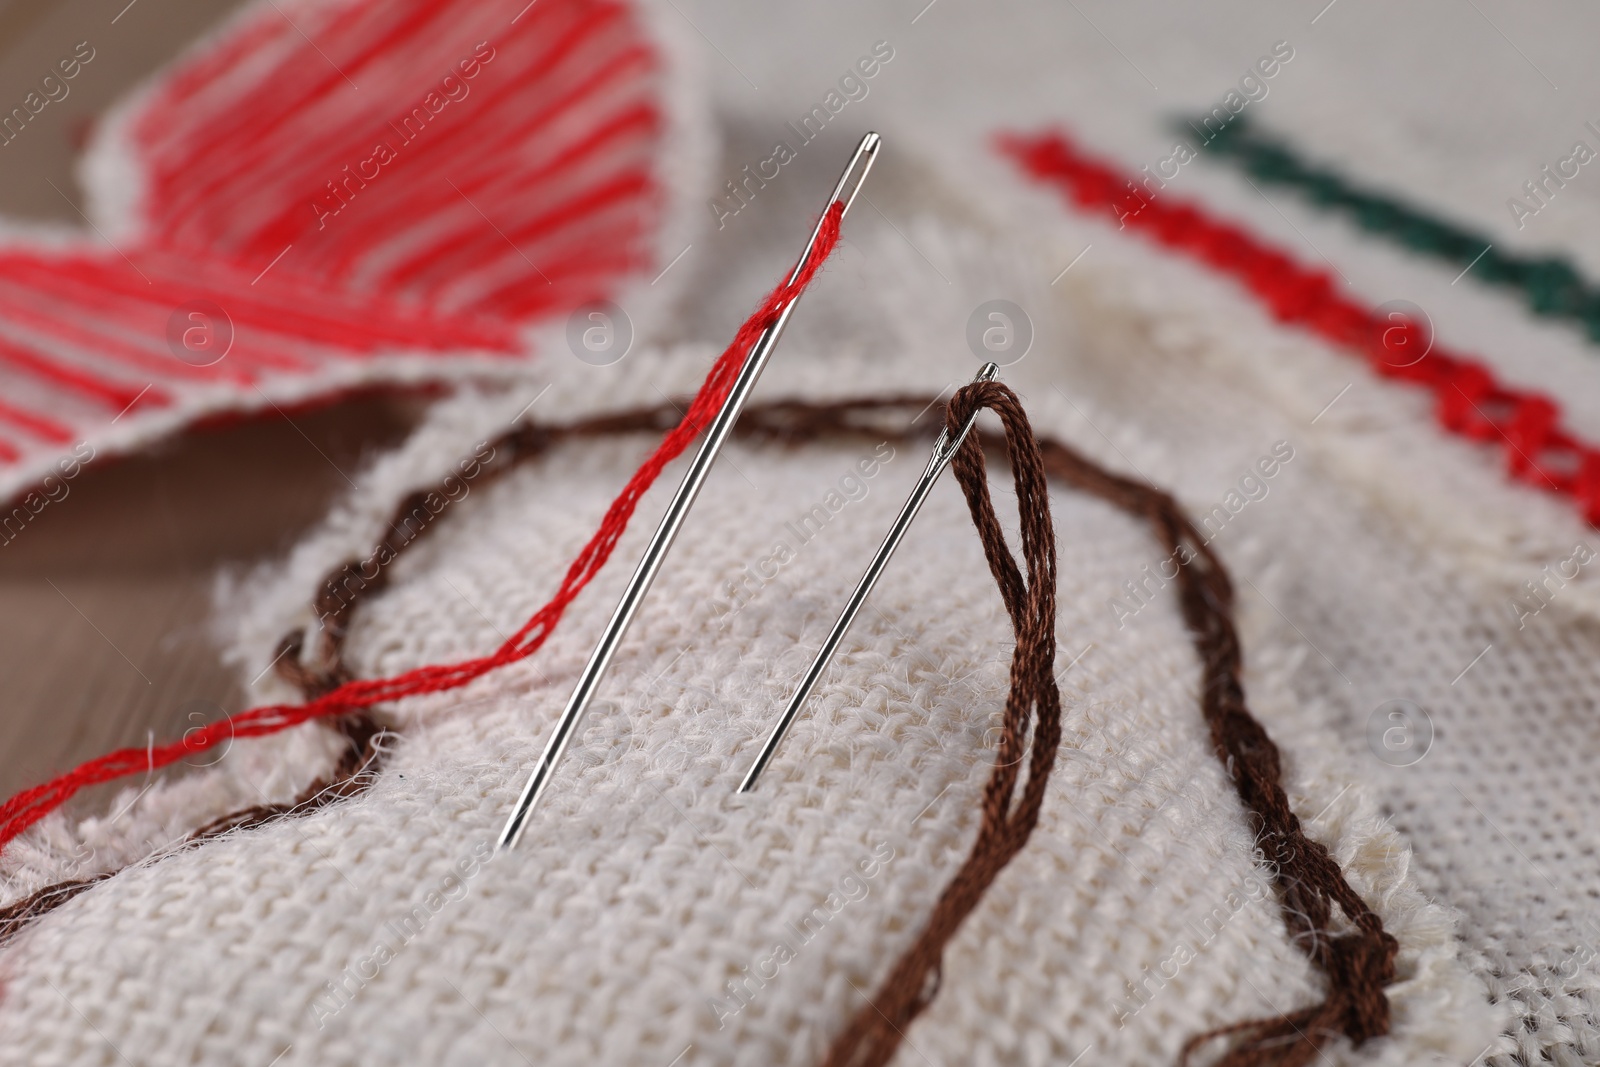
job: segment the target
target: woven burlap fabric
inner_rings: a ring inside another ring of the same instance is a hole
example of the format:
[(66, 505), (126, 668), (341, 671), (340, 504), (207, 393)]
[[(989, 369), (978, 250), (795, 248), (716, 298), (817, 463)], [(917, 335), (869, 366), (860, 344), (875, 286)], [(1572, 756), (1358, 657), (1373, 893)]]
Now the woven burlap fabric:
[[(1170, 110), (1208, 103), (1279, 37), (1298, 49), (1254, 118), (1523, 248), (1553, 243), (1582, 261), (1599, 212), (1575, 183), (1559, 230), (1518, 233), (1501, 203), (1581, 121), (1506, 79), (1523, 61), (1475, 15), (1422, 6), (1382, 25), (1347, 3), (1279, 25), (1253, 4), (1145, 20), (1142, 34), (1090, 7), (1112, 45), (1070, 8), (972, 11), (944, 0), (924, 15), (869, 7), (811, 9), (780, 27), (733, 11), (688, 10), (765, 94), (721, 68), (710, 75), (731, 178), (876, 38), (898, 47), (871, 91), (742, 212), (682, 260), (687, 298), (651, 329), (679, 347), (642, 348), (609, 370), (547, 360), (515, 391), (454, 400), (404, 449), (356, 478), (360, 489), (282, 566), (228, 583), (218, 609), (243, 678), (257, 675), (327, 567), (366, 550), (401, 491), (430, 481), (556, 378), (533, 412), (550, 418), (650, 401), (690, 386), (745, 307), (786, 266), (854, 132), (870, 122), (898, 135), (861, 212), (762, 385), (763, 396), (935, 391), (971, 375), (961, 328), (978, 301), (1001, 296), (1024, 305), (1038, 329), (1035, 351), (1006, 373), (1039, 426), (1209, 512), (1281, 441), (1294, 455), (1214, 542), (1238, 579), (1251, 704), (1286, 752), (1293, 803), (1401, 942), (1394, 1035), (1334, 1062), (1595, 1061), (1592, 809), (1594, 586), (1582, 576), (1519, 632), (1507, 599), (1591, 535), (1557, 499), (1506, 484), (1496, 456), (1442, 436), (1421, 397), (1373, 378), (1343, 355), (1275, 326), (1229, 287), (1023, 185), (987, 148), (995, 128), (1060, 120), (1133, 169), (1165, 152)], [(914, 930), (969, 841), (1007, 654), (1000, 606), (954, 486), (941, 486), (760, 793), (746, 801), (728, 795), (923, 459), (903, 450), (723, 628), (726, 589), (870, 450), (836, 445), (730, 450), (617, 664), (606, 694), (522, 851), (476, 872), (350, 1003), (327, 1018), (327, 989), (497, 827), (617, 593), (645, 532), (636, 528), (544, 653), (458, 695), (407, 704), (392, 766), (366, 798), (120, 876), (63, 908), (6, 951), (5, 1058), (27, 1062), (153, 1061), (281, 1062), (672, 1062), (812, 1062)], [(911, 1033), (902, 1061), (1083, 1062), (1165, 1063), (1193, 1032), (1307, 1002), (1315, 986), (1269, 904), (1251, 898), (1250, 839), (1197, 721), (1194, 659), (1173, 607), (1159, 595), (1128, 618), (1110, 606), (1161, 555), (1137, 524), (1059, 492), (1063, 667), (1067, 740), (1040, 831), (953, 947), (939, 999)], [(464, 503), (356, 623), (350, 658), (367, 675), (492, 648), (544, 597), (647, 442), (566, 447)], [(1325, 255), (1359, 294), (1421, 301), (1442, 331), (1520, 384), (1558, 391), (1581, 433), (1600, 433), (1600, 396), (1585, 343), (1438, 267), (1405, 259), (1283, 197), (1194, 164), (1178, 186), (1310, 259)], [(62, 872), (83, 840), (112, 866), (259, 793), (286, 797), (326, 767), (327, 745), (313, 733), (236, 748), (214, 771), (152, 790), (115, 823), (45, 824), (6, 860), (15, 896)], [(1429, 711), (1435, 743), (1419, 764), (1390, 768), (1369, 747), (1369, 716), (1398, 697)], [(734, 1014), (727, 981), (772, 971), (784, 931), (820, 905), (831, 917)], [(1370, 60), (1424, 39), (1449, 42), (1453, 62), (1413, 46), (1408, 62)], [(1535, 34), (1522, 41), (1546, 67), (1573, 45)], [(1564, 89), (1593, 75), (1561, 62)]]
[[(515, 854), (479, 868), (472, 851), (493, 834), (627, 574), (608, 569), (540, 654), (460, 693), (407, 703), (388, 769), (363, 798), (127, 872), (64, 907), (15, 943), (5, 1016), (7, 1055), (28, 1063), (128, 1056), (170, 1062), (332, 1062), (671, 1062), (812, 1062), (924, 916), (970, 840), (1004, 690), (1008, 629), (958, 491), (941, 484), (758, 794), (731, 795), (762, 734), (925, 458), (916, 450), (840, 442), (802, 449), (735, 445), (696, 509), (554, 791)], [(1309, 1001), (1317, 983), (1283, 930), (1242, 816), (1198, 718), (1196, 660), (1173, 603), (1156, 603), (1120, 629), (1106, 603), (1159, 552), (1139, 524), (1062, 490), (1054, 501), (1062, 555), (1061, 647), (1067, 739), (1040, 830), (951, 948), (940, 998), (912, 1032), (906, 1062), (1067, 1062), (1087, 1049), (1118, 1062), (1165, 1062), (1198, 1030)], [(374, 675), (491, 646), (547, 591), (647, 442), (635, 439), (563, 447), (476, 495), (399, 565), (394, 590), (362, 608), (351, 636), (350, 662)], [(1394, 1036), (1364, 1048), (1358, 1061), (1466, 1060), (1494, 1035), (1481, 988), (1457, 961), (1449, 911), (1427, 902), (1407, 874), (1408, 848), (1370, 801), (1365, 767), (1344, 757), (1292, 689), (1298, 639), (1247, 612), (1251, 700), (1289, 752), (1292, 796), (1402, 943)], [(904, 282), (917, 257), (891, 229), (865, 232), (812, 293), (762, 392), (823, 397), (910, 389), (933, 393), (975, 369), (972, 354), (936, 343), (948, 295)], [(304, 593), (331, 564), (370, 541), (402, 486), (423, 484), (539, 391), (538, 387), (447, 402), (408, 446), (358, 477), (354, 497), (282, 567), (236, 580), (221, 601), (238, 655), (254, 664), (306, 611)], [(1048, 385), (1093, 349), (1040, 350), (1010, 371), (1038, 424), (1114, 464), (1148, 431)], [(565, 415), (646, 401), (692, 383), (708, 349), (639, 353), (615, 368), (557, 367), (555, 385), (532, 409)], [(1026, 285), (1028, 263), (978, 233), (930, 216), (912, 237), (949, 267), (964, 302), (999, 277)], [(728, 585), (760, 565), (832, 491), (838, 513), (731, 616)], [(1216, 479), (1255, 459), (1255, 441), (1191, 453)], [(159, 785), (122, 820), (130, 843), (164, 803)], [(1312, 461), (1297, 451), (1272, 484), (1311, 479)], [(1040, 319), (1057, 340), (1071, 331), (1046, 297)], [(237, 746), (295, 757), (297, 739)], [(199, 783), (246, 772), (233, 755)], [(647, 529), (630, 530), (618, 558), (636, 556)], [(864, 339), (840, 336), (855, 318), (877, 323)], [(642, 516), (660, 510), (664, 486), (647, 497)]]

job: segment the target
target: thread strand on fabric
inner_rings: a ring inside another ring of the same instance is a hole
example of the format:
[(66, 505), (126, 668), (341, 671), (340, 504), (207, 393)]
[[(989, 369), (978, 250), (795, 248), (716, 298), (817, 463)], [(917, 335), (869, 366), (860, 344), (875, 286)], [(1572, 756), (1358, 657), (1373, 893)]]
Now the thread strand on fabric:
[(1492, 239), (1394, 196), (1360, 184), (1332, 167), (1314, 163), (1295, 150), (1289, 141), (1271, 136), (1241, 115), (1213, 135), (1205, 148), (1234, 163), (1254, 179), (1295, 190), (1316, 208), (1343, 214), (1363, 230), (1383, 237), (1406, 249), (1464, 269), (1467, 279), (1516, 290), (1535, 314), (1581, 324), (1589, 340), (1600, 343), (1600, 285), (1586, 278), (1567, 257), (1521, 255), (1496, 248)]

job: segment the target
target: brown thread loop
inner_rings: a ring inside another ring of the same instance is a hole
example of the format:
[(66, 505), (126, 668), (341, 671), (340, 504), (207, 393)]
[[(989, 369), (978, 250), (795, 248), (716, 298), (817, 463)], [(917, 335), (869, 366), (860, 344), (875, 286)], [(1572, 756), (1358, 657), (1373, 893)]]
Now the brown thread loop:
[[(946, 430), (954, 434), (975, 411), (986, 408), (1000, 416), (1018, 498), (1026, 583), (994, 512), (979, 435), (970, 434), (952, 462), (1017, 637), (1000, 740), (993, 770), (984, 791), (982, 824), (966, 861), (943, 892), (917, 939), (905, 950), (871, 1000), (858, 1011), (834, 1041), (823, 1067), (880, 1067), (894, 1055), (907, 1027), (934, 999), (944, 949), (1003, 868), (1021, 851), (1036, 825), (1060, 740), (1060, 699), (1054, 676), (1057, 572), (1056, 545), (1041, 452), (1016, 394), (1000, 383), (975, 383), (957, 391), (946, 410)], [(1027, 781), (1019, 800), (1014, 795), (1031, 718), (1033, 729)]]

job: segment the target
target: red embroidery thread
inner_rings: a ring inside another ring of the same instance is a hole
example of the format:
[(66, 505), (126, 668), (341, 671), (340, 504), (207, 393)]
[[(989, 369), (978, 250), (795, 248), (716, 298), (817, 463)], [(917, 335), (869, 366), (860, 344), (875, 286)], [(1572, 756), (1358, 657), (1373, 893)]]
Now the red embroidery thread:
[(721, 407), (759, 334), (776, 320), (781, 310), (803, 292), (837, 244), (844, 205), (835, 201), (823, 217), (812, 255), (795, 280), (780, 282), (744, 324), (711, 369), (681, 422), (667, 433), (608, 508), (601, 525), (569, 567), (555, 595), (491, 655), (450, 664), (423, 666), (393, 677), (348, 682), (305, 704), (264, 706), (236, 714), (189, 733), (180, 741), (148, 748), (125, 748), (85, 763), (67, 774), (13, 796), (0, 810), (0, 849), (86, 786), (162, 767), (236, 737), (255, 737), (274, 733), (313, 719), (345, 714), (408, 696), (453, 689), (535, 652), (553, 631), (567, 607), (604, 565), (632, 516), (638, 502), (668, 463), (682, 453)]
[(1408, 364), (1397, 363), (1384, 335), (1400, 328), (1338, 292), (1328, 274), (1302, 265), (1285, 253), (1234, 224), (1212, 217), (1193, 203), (1171, 198), (1147, 199), (1137, 194), (1132, 178), (1080, 150), (1065, 134), (1053, 131), (1029, 136), (1004, 134), (999, 140), (1001, 150), (1015, 159), (1030, 176), (1060, 188), (1073, 206), (1085, 211), (1104, 210), (1127, 225), (1238, 280), (1280, 321), (1297, 325), (1362, 356), (1376, 373), (1430, 389), (1435, 399), (1435, 418), (1448, 431), (1475, 441), (1500, 444), (1510, 477), (1572, 497), (1586, 521), (1600, 526), (1600, 450), (1562, 427), (1560, 406), (1548, 396), (1504, 385), (1486, 365), (1435, 344), (1425, 357)]

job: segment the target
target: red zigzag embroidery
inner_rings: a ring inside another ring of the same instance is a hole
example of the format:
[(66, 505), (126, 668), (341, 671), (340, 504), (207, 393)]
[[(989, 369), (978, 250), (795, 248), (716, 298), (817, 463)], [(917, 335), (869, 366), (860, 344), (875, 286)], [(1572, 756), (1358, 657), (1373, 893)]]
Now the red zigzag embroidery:
[(1586, 521), (1600, 526), (1600, 450), (1563, 428), (1559, 405), (1546, 395), (1505, 386), (1485, 364), (1435, 344), (1425, 357), (1413, 362), (1397, 360), (1394, 330), (1408, 331), (1400, 342), (1416, 344), (1415, 326), (1401, 326), (1337, 292), (1333, 280), (1229, 222), (1212, 217), (1193, 203), (1171, 198), (1146, 199), (1138, 194), (1132, 177), (1082, 151), (1065, 135), (1055, 131), (1032, 135), (1003, 135), (998, 144), (1032, 177), (1060, 188), (1072, 206), (1085, 211), (1104, 211), (1161, 244), (1185, 253), (1238, 281), (1280, 321), (1297, 325), (1364, 357), (1376, 373), (1429, 389), (1435, 397), (1435, 416), (1444, 429), (1475, 441), (1500, 444), (1511, 477), (1573, 498)]

